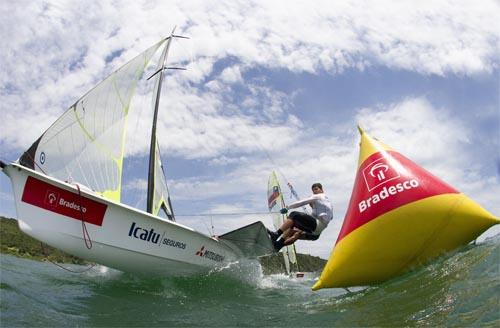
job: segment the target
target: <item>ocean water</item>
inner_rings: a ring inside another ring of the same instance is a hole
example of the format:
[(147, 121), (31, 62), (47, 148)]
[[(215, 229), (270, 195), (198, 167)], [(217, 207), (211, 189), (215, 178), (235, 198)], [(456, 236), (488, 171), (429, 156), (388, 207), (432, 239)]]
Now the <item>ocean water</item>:
[[(204, 327), (241, 326), (245, 327), (370, 326), (407, 326), (500, 327), (500, 234), (477, 245), (469, 245), (438, 259), (426, 266), (377, 286), (351, 289), (330, 289), (312, 292), (310, 288), (320, 273), (308, 274), (303, 278), (292, 279), (284, 275), (263, 276), (257, 262), (240, 263), (207, 275), (187, 278), (151, 279), (139, 277), (102, 267), (95, 267), (85, 273), (73, 274), (50, 264), (1, 255), (0, 298), (0, 327), (50, 327), (54, 326), (109, 327), (139, 326), (143, 327), (200, 326)], [(68, 264), (74, 271), (86, 268)]]

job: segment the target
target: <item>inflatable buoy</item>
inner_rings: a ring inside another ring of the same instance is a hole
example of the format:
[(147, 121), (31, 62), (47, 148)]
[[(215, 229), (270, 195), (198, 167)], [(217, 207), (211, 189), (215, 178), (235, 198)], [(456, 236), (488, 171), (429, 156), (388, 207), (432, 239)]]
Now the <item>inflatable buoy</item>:
[(469, 198), (394, 150), (371, 137), (360, 128), (361, 140), (358, 170), (347, 212), (334, 248), (320, 277), (312, 289), (317, 290), (322, 288), (362, 286), (383, 282), (448, 251), (452, 250), (473, 240), (490, 227), (500, 222), (500, 220)]

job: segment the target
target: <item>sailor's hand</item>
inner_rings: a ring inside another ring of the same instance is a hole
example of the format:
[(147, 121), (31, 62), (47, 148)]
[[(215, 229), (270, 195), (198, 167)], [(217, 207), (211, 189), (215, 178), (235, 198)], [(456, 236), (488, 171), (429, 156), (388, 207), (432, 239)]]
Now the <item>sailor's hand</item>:
[(286, 208), (282, 208), (280, 211), (281, 214), (287, 214), (288, 213), (288, 209), (285, 207)]

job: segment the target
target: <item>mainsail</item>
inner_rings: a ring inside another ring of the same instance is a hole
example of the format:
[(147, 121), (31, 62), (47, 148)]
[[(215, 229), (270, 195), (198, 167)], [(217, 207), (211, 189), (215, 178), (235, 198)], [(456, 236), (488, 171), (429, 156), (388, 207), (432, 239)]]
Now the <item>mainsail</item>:
[(76, 182), (83, 184), (94, 191), (111, 200), (120, 201), (125, 133), (125, 128), (131, 99), (138, 81), (142, 76), (147, 65), (156, 51), (166, 40), (162, 40), (134, 58), (97, 85), (82, 97), (73, 105), (51, 126), (40, 137), (19, 159), (20, 164), (63, 181)]
[[(277, 230), (281, 225), (285, 219), (285, 215), (280, 214), (279, 211), (280, 209), (285, 207), (285, 203), (278, 179), (276, 175), (275, 171), (272, 171), (268, 181), (268, 192), (267, 190), (268, 207), (273, 220), (273, 225)], [(288, 275), (293, 271), (298, 271), (298, 265), (296, 256), (295, 245), (289, 245), (291, 246), (284, 247), (282, 252), (283, 254), (285, 266)]]

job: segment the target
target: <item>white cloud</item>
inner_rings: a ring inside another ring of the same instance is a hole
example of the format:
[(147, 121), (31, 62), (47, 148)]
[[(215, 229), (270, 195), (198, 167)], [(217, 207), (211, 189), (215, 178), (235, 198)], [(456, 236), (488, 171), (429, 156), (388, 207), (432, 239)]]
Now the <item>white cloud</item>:
[[(0, 125), (2, 132), (1, 146), (10, 149), (25, 148), (66, 108), (108, 72), (171, 31), (174, 22), (179, 25), (178, 33), (189, 35), (193, 39), (178, 42), (180, 48), (185, 49), (186, 42), (193, 47), (189, 52), (193, 64), (184, 79), (200, 82), (210, 74), (216, 61), (225, 58), (236, 58), (246, 67), (259, 65), (298, 72), (315, 72), (324, 70), (336, 73), (350, 67), (361, 69), (367, 66), (380, 65), (427, 74), (468, 74), (487, 73), (498, 67), (499, 39), (496, 22), (500, 12), (498, 3), (494, 1), (483, 1), (480, 6), (467, 2), (426, 1), (417, 3), (385, 1), (359, 3), (359, 1), (335, 3), (329, 1), (308, 3), (278, 1), (232, 2), (211, 2), (185, 1), (164, 3), (118, 2), (54, 2), (34, 3), (3, 2), (0, 8), (4, 19), (0, 36), (5, 41), (1, 47), (0, 63), (4, 71), (0, 79), (2, 90), (2, 104), (12, 112)], [(222, 71), (221, 81), (228, 83), (241, 83), (241, 68), (234, 66)], [(22, 115), (28, 126), (35, 125), (20, 136), (10, 128)], [(122, 53), (113, 60), (111, 67), (105, 63), (110, 54)], [(218, 87), (210, 91), (216, 94), (225, 93), (225, 88)], [(278, 108), (269, 108), (270, 115)], [(128, 24), (122, 25), (125, 17)]]
[(229, 67), (224, 69), (221, 74), (221, 78), (223, 82), (230, 83), (237, 83), (242, 82), (242, 78), (240, 68), (237, 66), (232, 66), (234, 67)]
[[(284, 147), (290, 144), (299, 137), (301, 133), (292, 133), (303, 123), (295, 117), (287, 113), (293, 97), (280, 92), (273, 92), (267, 88), (256, 86), (250, 81), (236, 93), (231, 87), (225, 87), (225, 93), (214, 92), (212, 87), (208, 92), (187, 86), (182, 88), (176, 78), (167, 79), (165, 84), (171, 88), (167, 89), (162, 97), (160, 113), (157, 131), (163, 152), (168, 154), (192, 159), (201, 158), (214, 158), (231, 154), (245, 153)], [(151, 101), (142, 94), (132, 101), (128, 130), (127, 155), (144, 155), (149, 149), (150, 123), (152, 119)], [(238, 97), (253, 98), (255, 102), (244, 101), (241, 107), (235, 103)], [(219, 86), (224, 85), (217, 80)]]
[(123, 188), (123, 190), (136, 192), (138, 191), (143, 192), (147, 190), (147, 180), (137, 178), (134, 179), (126, 182), (122, 188)]
[(394, 148), (406, 149), (409, 157), (413, 158), (422, 165), (434, 161), (437, 156), (441, 157), (446, 167), (457, 161), (462, 162), (464, 154), (457, 151), (460, 145), (469, 143), (468, 136), (470, 132), (466, 122), (462, 122), (454, 117), (453, 113), (445, 109), (436, 109), (424, 98), (409, 98), (399, 103), (386, 105), (382, 108), (376, 108), (362, 109), (356, 118), (362, 126), (383, 140), (394, 140)]

